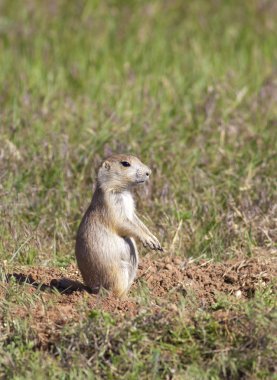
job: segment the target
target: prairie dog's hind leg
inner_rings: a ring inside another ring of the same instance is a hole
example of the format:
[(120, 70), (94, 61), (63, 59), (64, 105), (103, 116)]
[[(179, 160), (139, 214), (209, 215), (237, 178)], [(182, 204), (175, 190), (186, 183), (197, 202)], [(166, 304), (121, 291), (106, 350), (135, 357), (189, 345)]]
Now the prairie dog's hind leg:
[(135, 278), (137, 270), (138, 264), (138, 258), (136, 246), (134, 240), (126, 237), (124, 240), (124, 246), (121, 247), (120, 261), (118, 262), (116, 267), (113, 271), (113, 279), (111, 287), (115, 295), (119, 297), (124, 297), (127, 293)]
[(110, 288), (117, 297), (122, 298), (127, 294), (129, 287), (129, 273), (128, 268), (123, 261), (115, 271), (114, 269), (113, 277), (111, 283), (108, 288)]

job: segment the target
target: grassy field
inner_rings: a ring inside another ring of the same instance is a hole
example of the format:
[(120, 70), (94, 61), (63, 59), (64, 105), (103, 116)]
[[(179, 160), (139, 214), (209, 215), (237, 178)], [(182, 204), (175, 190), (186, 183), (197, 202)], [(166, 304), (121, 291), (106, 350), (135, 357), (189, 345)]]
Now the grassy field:
[[(136, 194), (138, 209), (165, 249), (164, 258), (151, 253), (153, 262), (176, 258), (201, 265), (259, 261), (264, 274), (276, 268), (277, 208), (276, 204), (277, 142), (277, 3), (269, 0), (191, 1), (57, 0), (39, 1), (0, 0), (0, 252), (2, 280), (0, 284), (0, 376), (4, 379), (115, 379), (273, 379), (276, 366), (274, 334), (276, 300), (272, 281), (258, 282), (250, 296), (242, 298), (223, 293), (216, 294), (214, 302), (206, 305), (199, 303), (194, 293), (188, 291), (176, 300), (167, 297), (155, 298), (144, 281), (139, 280), (129, 296), (137, 311), (130, 315), (117, 305), (114, 312), (104, 307), (89, 307), (90, 295), (82, 293), (75, 304), (74, 293), (64, 311), (68, 318), (62, 322), (50, 316), (63, 295), (55, 291), (43, 292), (41, 284), (35, 287), (8, 274), (45, 269), (54, 273), (75, 273), (74, 240), (80, 219), (90, 200), (96, 168), (103, 157), (113, 152), (129, 152), (138, 156), (153, 169), (151, 183)], [(139, 245), (141, 257), (149, 252)]]

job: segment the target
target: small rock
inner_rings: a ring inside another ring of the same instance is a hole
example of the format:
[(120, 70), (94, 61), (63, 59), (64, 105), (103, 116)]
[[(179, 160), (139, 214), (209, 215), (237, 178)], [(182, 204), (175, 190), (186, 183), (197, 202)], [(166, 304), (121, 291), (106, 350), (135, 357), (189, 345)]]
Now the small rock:
[(237, 281), (237, 277), (235, 275), (231, 274), (226, 274), (224, 277), (224, 281), (227, 283), (233, 284), (234, 283)]
[(242, 294), (241, 290), (237, 290), (235, 293), (235, 295), (237, 298), (241, 298)]
[(170, 304), (172, 305), (169, 305), (169, 309), (173, 311), (177, 311), (176, 312), (178, 311), (178, 307), (174, 304)]
[(177, 265), (181, 265), (183, 262), (179, 257), (175, 257), (174, 260), (174, 261)]

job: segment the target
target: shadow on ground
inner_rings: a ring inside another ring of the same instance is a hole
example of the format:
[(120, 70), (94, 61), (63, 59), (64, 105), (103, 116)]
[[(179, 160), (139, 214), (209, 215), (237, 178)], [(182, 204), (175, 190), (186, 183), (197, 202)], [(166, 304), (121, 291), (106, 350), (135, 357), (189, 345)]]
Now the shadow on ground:
[(39, 282), (35, 280), (31, 274), (30, 275), (21, 273), (6, 274), (6, 281), (8, 282), (15, 281), (20, 284), (28, 284), (35, 288), (40, 290), (44, 292), (58, 291), (60, 293), (67, 294), (71, 294), (77, 291), (80, 292), (87, 292), (90, 294), (98, 294), (99, 290), (93, 290), (83, 284), (79, 281), (70, 279), (65, 277), (57, 279), (55, 278), (51, 280), (49, 284), (43, 282)]

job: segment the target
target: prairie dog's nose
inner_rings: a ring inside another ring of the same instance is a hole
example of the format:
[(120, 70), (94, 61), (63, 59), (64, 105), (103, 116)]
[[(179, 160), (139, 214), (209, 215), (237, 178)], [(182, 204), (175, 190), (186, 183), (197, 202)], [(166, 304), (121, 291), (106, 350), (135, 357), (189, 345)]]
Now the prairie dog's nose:
[(147, 168), (145, 174), (148, 178), (150, 176), (152, 172), (150, 168)]

